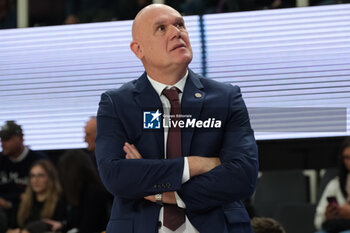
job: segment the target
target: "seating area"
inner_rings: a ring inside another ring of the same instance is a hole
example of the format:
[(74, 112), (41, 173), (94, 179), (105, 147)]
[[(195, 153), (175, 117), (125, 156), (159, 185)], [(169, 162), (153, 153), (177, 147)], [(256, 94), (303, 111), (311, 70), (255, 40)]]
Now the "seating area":
[[(330, 168), (323, 171), (315, 171), (317, 174), (316, 185), (311, 184), (315, 182), (301, 170), (287, 170), (265, 171), (261, 172), (258, 182), (256, 191), (253, 200), (253, 206), (255, 215), (259, 217), (270, 217), (276, 219), (285, 229), (289, 233), (308, 233), (315, 232), (314, 223), (314, 219), (315, 209), (324, 189), (329, 181), (337, 175), (337, 168)], [(314, 186), (317, 190), (311, 190)], [(313, 194), (317, 197), (312, 197)]]

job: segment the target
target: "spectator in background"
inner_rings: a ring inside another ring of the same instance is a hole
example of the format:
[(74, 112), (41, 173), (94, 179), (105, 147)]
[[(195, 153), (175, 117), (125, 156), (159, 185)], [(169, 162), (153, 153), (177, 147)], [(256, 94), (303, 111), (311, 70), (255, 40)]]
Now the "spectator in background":
[[(319, 232), (327, 232), (331, 233), (336, 232), (343, 232), (350, 233), (350, 172), (350, 138), (346, 138), (340, 148), (339, 159), (339, 175), (330, 181), (327, 185), (316, 208), (315, 220), (314, 221), (316, 229), (321, 230), (325, 230)], [(332, 197), (332, 200), (328, 201), (328, 197)]]
[(2, 233), (6, 232), (7, 226), (7, 217), (5, 213), (6, 212), (0, 211), (0, 233)]
[(165, 4), (172, 7), (173, 8), (181, 13), (182, 13), (181, 10), (180, 6), (186, 1), (188, 0), (165, 0), (164, 3)]
[(11, 215), (12, 207), (18, 206), (20, 200), (20, 196), (25, 189), (28, 181), (28, 177), (29, 169), (36, 160), (47, 158), (46, 155), (33, 151), (24, 145), (23, 132), (21, 126), (12, 121), (7, 121), (2, 127), (0, 133), (2, 152), (0, 155), (0, 212), (6, 212), (6, 216)]
[(86, 124), (84, 128), (85, 136), (84, 140), (88, 145), (87, 151), (93, 152), (95, 151), (95, 147), (96, 129), (96, 117), (92, 116), (86, 123)]
[(29, 184), (26, 189), (21, 201), (17, 215), (17, 221), (11, 224), (11, 228), (21, 227), (16, 229), (9, 230), (8, 233), (13, 233), (20, 232), (20, 228), (25, 229), (31, 233), (38, 233), (50, 231), (56, 231), (63, 228), (64, 221), (66, 214), (66, 208), (61, 198), (61, 188), (56, 170), (53, 164), (47, 160), (40, 160), (35, 162), (29, 172)]
[(16, 1), (14, 0), (0, 0), (0, 29), (15, 28), (17, 27), (17, 16)]
[(255, 10), (254, 0), (165, 0), (166, 4), (176, 9), (184, 15), (199, 15), (217, 13), (232, 12), (252, 10)]
[(117, 6), (116, 10), (118, 19), (121, 20), (129, 20), (134, 18), (139, 11), (140, 10), (144, 7), (152, 3), (152, 0), (118, 0)]
[(70, 206), (70, 211), (68, 214), (67, 225), (68, 229), (76, 229), (80, 233), (87, 233), (100, 232), (106, 229), (108, 200), (106, 191), (102, 185), (95, 169), (91, 161), (86, 154), (86, 153), (80, 150), (70, 150), (63, 154), (58, 163), (58, 169), (61, 182), (66, 200)]
[(90, 117), (90, 118), (86, 123), (84, 130), (85, 135), (84, 140), (87, 144), (88, 145), (87, 149), (89, 153), (91, 159), (96, 168), (97, 167), (95, 153), (95, 141), (97, 128), (96, 117), (94, 116), (92, 117)]
[[(85, 127), (84, 128), (85, 136), (84, 140), (88, 145), (87, 150), (89, 154), (88, 154), (97, 172), (97, 163), (95, 153), (95, 143), (97, 128), (97, 120), (95, 116), (92, 116), (86, 123)], [(112, 206), (113, 200), (113, 196), (106, 191), (108, 200), (108, 214), (109, 216), (110, 212)]]
[(97, 1), (93, 0), (66, 0), (66, 18), (64, 23), (67, 24), (85, 23), (96, 22), (110, 21), (115, 17), (111, 8), (112, 0), (101, 0)]
[(45, 1), (39, 0), (30, 0), (29, 3), (29, 24), (31, 27), (34, 26), (43, 26), (60, 25), (64, 22), (65, 16), (65, 4), (66, 0)]
[(251, 222), (254, 233), (286, 233), (283, 227), (275, 220), (271, 218), (260, 217), (256, 217), (251, 220)]

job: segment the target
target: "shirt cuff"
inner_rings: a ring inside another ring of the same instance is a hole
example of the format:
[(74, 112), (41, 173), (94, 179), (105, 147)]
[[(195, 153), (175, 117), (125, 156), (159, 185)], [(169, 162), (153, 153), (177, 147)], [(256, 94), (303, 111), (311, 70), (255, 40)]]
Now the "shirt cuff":
[(182, 208), (186, 208), (186, 204), (185, 204), (175, 190), (175, 196), (177, 204), (178, 207)]
[(190, 179), (190, 172), (189, 168), (188, 159), (187, 157), (184, 157), (184, 166), (182, 180), (182, 184), (186, 182)]
[[(182, 184), (186, 182), (190, 179), (190, 173), (189, 169), (188, 158), (186, 157), (184, 157), (184, 166), (182, 180)], [(175, 196), (178, 207), (182, 208), (186, 208), (186, 206), (185, 204), (177, 193), (178, 192), (175, 192)]]

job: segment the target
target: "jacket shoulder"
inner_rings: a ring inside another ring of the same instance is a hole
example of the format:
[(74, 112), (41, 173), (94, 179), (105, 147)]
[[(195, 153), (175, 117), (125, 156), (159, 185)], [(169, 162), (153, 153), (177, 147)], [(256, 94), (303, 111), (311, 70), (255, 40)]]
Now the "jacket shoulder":
[(221, 82), (208, 78), (206, 78), (202, 76), (191, 71), (190, 73), (192, 78), (195, 81), (193, 82), (198, 82), (198, 81), (202, 84), (204, 89), (210, 90), (213, 89), (217, 91), (217, 92), (222, 91), (226, 92), (224, 91), (232, 92), (232, 91), (236, 92), (240, 92), (240, 87), (236, 85), (232, 85), (231, 83), (227, 83)]
[(233, 85), (229, 83), (218, 82), (218, 81), (207, 78), (201, 77), (199, 79), (202, 84), (205, 91), (210, 93), (212, 92), (218, 94), (229, 95), (233, 95), (240, 94), (241, 92), (240, 87), (236, 85)]
[(116, 96), (124, 96), (129, 94), (132, 93), (135, 88), (135, 85), (137, 80), (132, 80), (134, 81), (130, 81), (124, 84), (118, 88), (109, 89), (103, 93), (111, 97)]

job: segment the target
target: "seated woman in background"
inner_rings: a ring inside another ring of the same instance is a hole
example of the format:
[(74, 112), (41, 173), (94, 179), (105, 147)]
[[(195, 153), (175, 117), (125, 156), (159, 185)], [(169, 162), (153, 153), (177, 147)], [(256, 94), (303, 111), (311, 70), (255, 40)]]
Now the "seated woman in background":
[(17, 215), (17, 221), (14, 221), (11, 225), (18, 228), (8, 230), (7, 232), (10, 233), (24, 232), (37, 233), (53, 231), (57, 231), (61, 229), (66, 215), (66, 208), (60, 197), (61, 192), (61, 188), (56, 170), (53, 164), (47, 160), (39, 160), (32, 165), (29, 174), (29, 184), (22, 196)]
[(316, 229), (321, 230), (319, 233), (325, 232), (332, 233), (350, 233), (350, 164), (350, 138), (346, 138), (341, 146), (339, 156), (339, 175), (330, 181), (327, 185), (323, 193), (316, 210), (315, 218), (314, 222)]
[(70, 206), (69, 216), (67, 220), (67, 228), (68, 232), (91, 233), (100, 232), (106, 229), (107, 220), (107, 204), (108, 200), (106, 191), (101, 183), (95, 168), (88, 154), (80, 150), (70, 150), (63, 154), (58, 163), (58, 169), (61, 182), (66, 200)]

